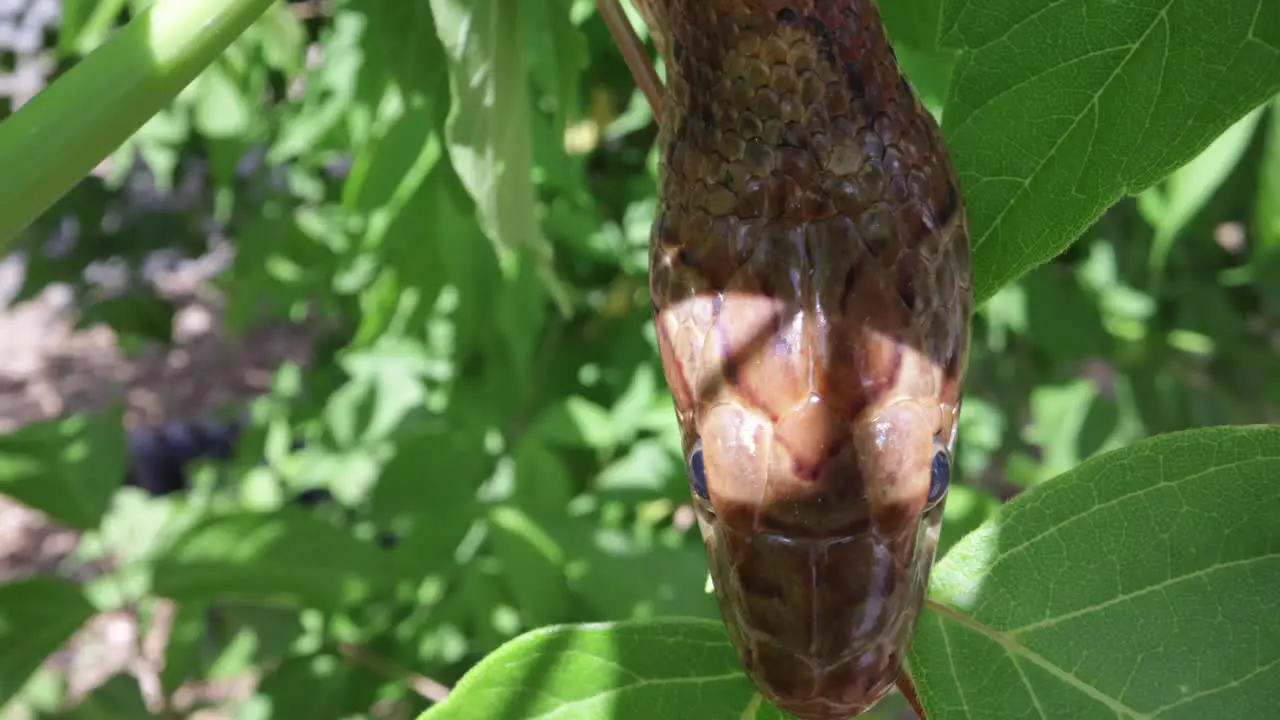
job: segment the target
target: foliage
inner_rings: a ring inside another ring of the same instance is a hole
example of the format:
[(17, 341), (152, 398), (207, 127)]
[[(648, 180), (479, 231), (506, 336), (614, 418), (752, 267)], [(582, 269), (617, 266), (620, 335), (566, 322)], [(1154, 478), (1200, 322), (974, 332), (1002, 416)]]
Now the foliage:
[[(647, 245), (658, 177), (652, 119), (590, 0), (403, 0), (389, 4), (340, 0), (314, 18), (298, 3), (275, 3), (239, 36), (179, 38), (227, 50), (176, 50), (207, 65), (182, 92), (167, 66), (112, 60), (143, 34), (108, 31), (147, 2), (67, 0), (55, 52), (72, 69), (36, 102), (0, 124), (0, 155), (26, 158), (0, 193), (12, 223), (15, 201), (49, 209), (16, 239), (32, 255), (26, 296), (59, 279), (78, 283), (87, 262), (110, 257), (135, 267), (158, 246), (199, 250), (211, 229), (236, 240), (235, 266), (220, 280), (237, 329), (258, 317), (317, 314), (333, 322), (332, 353), (312, 366), (282, 368), (274, 392), (252, 403), (250, 424), (227, 473), (204, 467), (187, 493), (157, 498), (123, 486), (118, 410), (43, 424), (0, 438), (0, 490), (88, 534), (77, 563), (111, 552), (120, 569), (85, 587), (41, 577), (0, 588), (0, 702), (36, 709), (46, 673), (33, 670), (93, 612), (129, 607), (152, 619), (160, 597), (178, 602), (161, 685), (168, 696), (184, 681), (262, 670), (256, 694), (233, 707), (237, 717), (420, 714), (425, 718), (775, 717), (742, 674), (705, 587), (705, 554), (687, 513), (688, 488), (670, 399), (661, 376), (647, 297)], [(1280, 4), (1259, 0), (1102, 3), (944, 0), (883, 5), (899, 56), (946, 132), (970, 206), (979, 297), (958, 458), (960, 481), (948, 503), (942, 557), (910, 662), (932, 718), (1221, 717), (1280, 707), (1280, 639), (1272, 622), (1280, 572), (1276, 557), (1280, 434), (1266, 426), (1280, 408), (1280, 379), (1273, 373), (1280, 295), (1269, 279), (1280, 266)], [(156, 115), (129, 94), (98, 93), (94, 117), (121, 132), (112, 175), (70, 184), (101, 159), (102, 140), (20, 149), (14, 128), (37, 125), (72, 135), (94, 131), (68, 117), (77, 69), (144, 92)], [(85, 322), (105, 321), (136, 340), (166, 335), (165, 304), (153, 297), (86, 304)], [(167, 191), (192, 172), (208, 178), (212, 191), (179, 207), (120, 211), (139, 171)], [(71, 713), (136, 714), (139, 690), (112, 682)], [(337, 511), (300, 509), (288, 498), (319, 486), (332, 491)], [(78, 230), (70, 253), (40, 252), (70, 217)], [(895, 697), (875, 712), (885, 718), (902, 705)], [(457, 688), (432, 707), (436, 686)]]

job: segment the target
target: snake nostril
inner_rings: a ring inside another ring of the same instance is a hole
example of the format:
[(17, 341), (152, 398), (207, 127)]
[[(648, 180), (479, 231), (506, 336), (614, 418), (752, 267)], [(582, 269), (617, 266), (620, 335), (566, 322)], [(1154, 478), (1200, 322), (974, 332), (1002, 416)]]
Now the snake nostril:
[(799, 17), (795, 10), (788, 7), (785, 7), (777, 12), (777, 19), (780, 23), (789, 24), (794, 24), (799, 22)]

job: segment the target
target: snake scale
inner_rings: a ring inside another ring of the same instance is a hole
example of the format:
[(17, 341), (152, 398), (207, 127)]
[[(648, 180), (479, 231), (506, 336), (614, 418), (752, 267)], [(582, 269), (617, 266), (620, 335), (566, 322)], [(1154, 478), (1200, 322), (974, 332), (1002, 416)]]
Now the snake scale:
[(897, 683), (922, 714), (904, 663), (927, 587), (949, 484), (969, 346), (972, 291), (969, 229), (955, 170), (938, 126), (902, 73), (873, 0), (634, 0), (667, 70), (662, 85), (616, 0), (599, 0), (601, 10), (659, 125), (660, 201), (651, 236), (650, 289), (664, 372), (675, 402), (692, 494), (725, 627), (753, 683), (775, 705), (806, 720), (844, 720), (870, 709)]

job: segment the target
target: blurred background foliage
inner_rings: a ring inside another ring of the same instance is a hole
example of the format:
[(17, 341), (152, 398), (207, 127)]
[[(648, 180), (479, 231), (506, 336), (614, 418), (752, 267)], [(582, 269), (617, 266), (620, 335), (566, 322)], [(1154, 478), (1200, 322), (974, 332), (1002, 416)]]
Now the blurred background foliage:
[[(647, 293), (647, 244), (656, 191), (655, 126), (591, 0), (527, 2), (505, 2), (281, 2), (111, 158), (109, 171), (81, 182), (20, 239), (28, 267), (20, 300), (57, 281), (74, 287), (82, 324), (108, 323), (128, 349), (168, 341), (172, 307), (134, 281), (105, 297), (86, 278), (86, 267), (106, 262), (136, 278), (158, 254), (198, 257), (216, 240), (234, 244), (234, 262), (217, 280), (233, 332), (263, 317), (324, 320), (314, 363), (280, 369), (272, 393), (225, 412), (251, 418), (230, 461), (191, 465), (189, 491), (159, 498), (119, 484), (124, 458), (81, 468), (66, 455), (70, 435), (124, 448), (118, 412), (30, 427), (10, 436), (57, 473), (58, 493), (11, 480), (6, 492), (87, 533), (77, 565), (111, 553), (121, 564), (90, 593), (94, 610), (134, 608), (148, 620), (159, 594), (179, 601), (161, 680), (165, 695), (188, 683), (262, 670), (256, 690), (223, 704), (237, 717), (260, 717), (285, 706), (300, 717), (410, 716), (430, 703), (423, 677), (447, 688), (483, 655), (525, 630), (552, 623), (676, 615), (718, 617), (705, 587), (705, 557), (692, 517), (674, 417), (658, 360)], [(977, 312), (958, 459), (960, 481), (949, 502), (943, 549), (979, 523), (998, 503), (1101, 452), (1159, 432), (1206, 425), (1275, 422), (1280, 415), (1280, 284), (1280, 104), (1246, 116), (1182, 171), (1108, 211), (1067, 253), (1005, 288)], [(138, 707), (138, 688), (109, 683), (73, 712), (47, 672), (18, 690), (40, 657), (0, 662), (0, 687), (12, 713), (114, 713)], [(62, 24), (39, 38), (65, 71), (145, 3), (126, 0), (62, 0)], [(934, 112), (940, 114), (953, 59), (888, 12), (902, 60)], [(337, 507), (305, 513), (287, 507), (295, 493), (329, 490)], [(27, 648), (46, 655), (62, 642), (59, 636)]]

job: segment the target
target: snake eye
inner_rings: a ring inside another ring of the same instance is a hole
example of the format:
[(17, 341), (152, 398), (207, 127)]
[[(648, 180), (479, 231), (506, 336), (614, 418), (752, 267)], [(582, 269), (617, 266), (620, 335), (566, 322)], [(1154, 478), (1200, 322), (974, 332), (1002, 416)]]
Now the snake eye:
[(705, 466), (701, 440), (697, 440), (689, 459), (689, 476), (691, 486), (695, 494), (703, 500), (709, 502), (709, 496), (705, 471)]
[(931, 482), (926, 505), (930, 508), (939, 503), (946, 494), (950, 484), (951, 476), (951, 466), (950, 457), (946, 450), (938, 450), (933, 457), (931, 468)]

